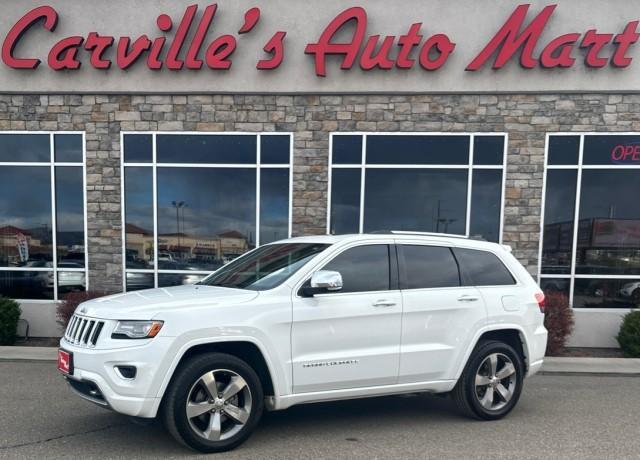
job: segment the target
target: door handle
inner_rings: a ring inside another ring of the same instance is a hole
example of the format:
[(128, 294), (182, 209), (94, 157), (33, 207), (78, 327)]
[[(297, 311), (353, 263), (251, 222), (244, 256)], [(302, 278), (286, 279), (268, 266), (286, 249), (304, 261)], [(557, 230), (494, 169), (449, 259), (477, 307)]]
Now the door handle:
[(377, 301), (372, 304), (375, 307), (391, 307), (396, 305), (396, 302), (391, 301), (382, 299)]
[(463, 295), (456, 299), (460, 302), (474, 302), (479, 300), (479, 297), (477, 296), (467, 295)]

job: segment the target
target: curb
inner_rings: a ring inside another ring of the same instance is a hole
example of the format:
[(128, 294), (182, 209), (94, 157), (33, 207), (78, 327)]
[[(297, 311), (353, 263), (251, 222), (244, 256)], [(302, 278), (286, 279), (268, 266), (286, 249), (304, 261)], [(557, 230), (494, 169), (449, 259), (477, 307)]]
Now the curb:
[(546, 357), (540, 373), (544, 375), (595, 375), (636, 376), (640, 376), (640, 359), (634, 358), (582, 358), (568, 357), (564, 358), (556, 357)]
[[(571, 375), (575, 376), (586, 375), (609, 376), (640, 376), (640, 359), (632, 358), (586, 358), (564, 357), (546, 357), (539, 374), (546, 375)], [(0, 362), (48, 362), (57, 360), (57, 347), (0, 346)]]
[(16, 346), (0, 346), (0, 361), (19, 362), (30, 362), (57, 361), (57, 347), (38, 347)]

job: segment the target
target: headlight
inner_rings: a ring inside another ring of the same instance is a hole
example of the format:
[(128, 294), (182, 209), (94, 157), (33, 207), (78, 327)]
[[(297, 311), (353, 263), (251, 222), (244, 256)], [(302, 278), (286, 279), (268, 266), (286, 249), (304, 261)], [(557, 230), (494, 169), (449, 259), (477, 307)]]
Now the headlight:
[(163, 325), (163, 321), (119, 321), (116, 326), (111, 336), (112, 339), (135, 339), (154, 338), (159, 332)]

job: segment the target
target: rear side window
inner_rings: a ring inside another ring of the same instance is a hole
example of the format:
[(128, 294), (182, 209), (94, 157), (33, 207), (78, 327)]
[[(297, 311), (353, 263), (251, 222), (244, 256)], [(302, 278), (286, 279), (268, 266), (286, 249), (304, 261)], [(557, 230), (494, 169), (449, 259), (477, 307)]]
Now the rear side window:
[(488, 251), (457, 248), (452, 249), (460, 266), (462, 277), (463, 285), (484, 286), (511, 285), (517, 284), (515, 280), (509, 271), (498, 257)]
[(360, 292), (390, 290), (390, 278), (389, 249), (388, 245), (368, 245), (366, 246), (360, 246), (346, 250), (326, 265), (322, 270), (333, 270), (341, 273), (343, 280), (343, 287), (339, 292)]
[(449, 248), (445, 247), (413, 245), (400, 245), (404, 263), (401, 273), (401, 289), (415, 289), (428, 288), (455, 287), (460, 286), (460, 276), (458, 266), (454, 257)]

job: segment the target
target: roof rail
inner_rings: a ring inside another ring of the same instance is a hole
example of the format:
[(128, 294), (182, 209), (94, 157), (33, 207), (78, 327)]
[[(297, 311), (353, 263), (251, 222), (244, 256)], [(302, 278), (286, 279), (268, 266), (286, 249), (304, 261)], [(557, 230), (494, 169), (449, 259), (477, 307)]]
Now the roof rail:
[(390, 233), (394, 234), (403, 235), (413, 235), (428, 236), (445, 237), (465, 239), (469, 239), (466, 235), (453, 234), (443, 233), (431, 232), (405, 231), (391, 230)]

